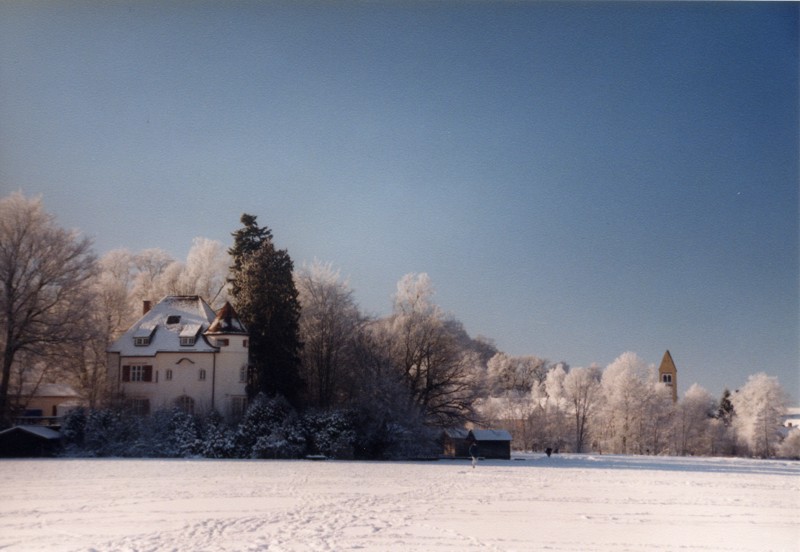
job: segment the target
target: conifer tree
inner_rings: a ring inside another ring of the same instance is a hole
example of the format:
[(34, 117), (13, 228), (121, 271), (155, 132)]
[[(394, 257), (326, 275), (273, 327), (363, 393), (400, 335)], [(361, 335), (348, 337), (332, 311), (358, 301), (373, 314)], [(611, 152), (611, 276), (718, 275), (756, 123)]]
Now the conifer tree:
[(234, 233), (234, 245), (229, 251), (233, 258), (231, 270), (232, 294), (237, 312), (249, 331), (251, 374), (248, 384), (248, 393), (252, 397), (261, 392), (270, 395), (282, 395), (296, 407), (304, 385), (299, 374), (302, 344), (299, 337), (300, 304), (293, 278), (293, 264), (287, 250), (275, 248), (269, 228), (257, 226), (256, 216), (245, 214), (240, 218), (244, 227)]

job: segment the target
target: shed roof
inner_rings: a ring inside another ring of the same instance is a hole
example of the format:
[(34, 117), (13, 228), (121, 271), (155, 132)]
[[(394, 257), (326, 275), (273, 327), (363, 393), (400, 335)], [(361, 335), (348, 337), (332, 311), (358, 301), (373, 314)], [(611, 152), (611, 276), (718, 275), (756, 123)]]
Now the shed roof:
[(29, 433), (43, 439), (52, 440), (60, 439), (61, 435), (58, 431), (42, 426), (30, 425), (20, 425), (1, 431), (0, 430), (0, 435), (4, 435), (21, 431), (24, 432)]
[(444, 434), (448, 437), (454, 439), (466, 439), (469, 434), (469, 430), (462, 428), (449, 428), (444, 430)]
[(470, 433), (478, 442), (497, 441), (512, 441), (511, 433), (506, 430), (501, 430), (489, 429), (483, 430), (473, 429)]

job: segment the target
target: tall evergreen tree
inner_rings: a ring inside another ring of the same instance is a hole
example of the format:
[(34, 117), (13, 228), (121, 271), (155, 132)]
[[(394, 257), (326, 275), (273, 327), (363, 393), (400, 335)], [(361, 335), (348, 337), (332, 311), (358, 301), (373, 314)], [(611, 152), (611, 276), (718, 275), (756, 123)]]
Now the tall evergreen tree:
[(730, 425), (735, 414), (734, 406), (731, 401), (731, 392), (726, 388), (723, 393), (718, 406), (716, 418), (723, 422), (724, 425), (728, 426)]
[(299, 321), (301, 309), (293, 277), (293, 263), (287, 251), (275, 249), (270, 228), (257, 226), (256, 216), (245, 214), (240, 218), (244, 227), (234, 233), (234, 245), (229, 251), (233, 258), (231, 292), (238, 314), (249, 329), (251, 374), (248, 385), (248, 392), (251, 397), (261, 392), (271, 395), (282, 395), (296, 407), (303, 388), (303, 382), (299, 374), (302, 344), (299, 335)]

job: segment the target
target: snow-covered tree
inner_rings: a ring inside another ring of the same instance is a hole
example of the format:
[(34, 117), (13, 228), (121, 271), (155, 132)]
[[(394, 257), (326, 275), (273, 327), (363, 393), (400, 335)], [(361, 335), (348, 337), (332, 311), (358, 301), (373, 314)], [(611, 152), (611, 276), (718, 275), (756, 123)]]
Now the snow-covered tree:
[(603, 450), (619, 453), (639, 452), (637, 433), (638, 416), (641, 411), (641, 402), (648, 390), (646, 384), (648, 376), (646, 363), (633, 352), (625, 352), (605, 369), (601, 381), (604, 399), (602, 413), (602, 432), (599, 436), (601, 440)]
[(574, 368), (567, 373), (563, 382), (563, 390), (566, 408), (574, 423), (574, 435), (573, 448), (575, 452), (583, 452), (590, 430), (590, 420), (592, 420), (601, 397), (601, 384), (602, 372), (600, 368), (595, 365), (588, 368)]
[(353, 375), (349, 369), (353, 364), (356, 339), (365, 322), (357, 306), (351, 289), (331, 264), (316, 261), (309, 266), (304, 266), (294, 276), (302, 310), (299, 323), (301, 339), (304, 345), (301, 355), (304, 375), (307, 386), (308, 404), (324, 408), (330, 408), (349, 401), (352, 397)]
[(432, 302), (433, 287), (427, 274), (406, 274), (398, 283), (393, 314), (388, 321), (387, 328), (391, 336), (391, 358), (410, 394), (410, 398), (428, 425), (444, 427), (459, 423), (474, 416), (473, 404), (477, 397), (476, 388), (477, 355), (463, 349), (457, 335), (437, 305)]
[(748, 448), (751, 454), (761, 457), (770, 457), (775, 453), (776, 447), (780, 439), (780, 428), (782, 424), (782, 417), (786, 410), (788, 399), (787, 395), (780, 385), (777, 377), (769, 376), (764, 373), (758, 373), (749, 377), (748, 382), (738, 391), (732, 395), (731, 400), (736, 413), (733, 421), (737, 431), (737, 436), (741, 443)]
[(132, 303), (137, 309), (141, 309), (142, 301), (150, 301), (157, 302), (169, 293), (168, 286), (165, 282), (164, 275), (170, 265), (174, 265), (175, 261), (165, 250), (157, 248), (151, 248), (142, 251), (135, 255), (133, 259), (135, 274), (132, 292), (133, 299)]
[(680, 455), (695, 455), (710, 454), (712, 447), (712, 429), (711, 422), (715, 413), (716, 401), (705, 389), (695, 383), (688, 390), (675, 409), (675, 415), (673, 419), (673, 437), (674, 441), (673, 448), (674, 452)]
[(796, 428), (792, 428), (788, 433), (780, 444), (777, 449), (777, 457), (800, 460), (800, 429)]
[(0, 314), (0, 349), (2, 353), (2, 368), (0, 384), (0, 424), (9, 417), (8, 393), (11, 383), (12, 369), (18, 354), (25, 352), (31, 355), (44, 355), (63, 345), (82, 341), (84, 337), (79, 321), (85, 319), (91, 308), (90, 284), (96, 271), (96, 260), (91, 250), (91, 240), (80, 237), (77, 232), (62, 229), (56, 224), (55, 217), (45, 211), (40, 198), (29, 199), (18, 192), (0, 200)]
[(507, 392), (513, 392), (530, 393), (534, 386), (543, 383), (548, 371), (548, 364), (546, 360), (533, 356), (512, 357), (502, 352), (497, 352), (489, 361), (487, 365), (487, 375), (490, 393), (494, 396), (501, 396)]

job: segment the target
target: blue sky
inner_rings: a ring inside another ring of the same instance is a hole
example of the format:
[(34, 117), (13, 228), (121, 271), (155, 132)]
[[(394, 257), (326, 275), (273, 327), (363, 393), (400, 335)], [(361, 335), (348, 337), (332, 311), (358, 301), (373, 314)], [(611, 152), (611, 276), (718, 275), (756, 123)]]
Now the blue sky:
[(93, 235), (97, 251), (159, 247), (183, 259), (195, 235), (229, 242), (243, 212), (255, 214), (299, 265), (315, 258), (334, 263), (349, 280), (363, 309), (377, 315), (388, 313), (397, 280), (407, 272), (427, 272), (437, 287), (437, 301), (474, 335), (488, 336), (510, 355), (533, 354), (574, 365), (607, 364), (628, 349), (656, 365), (667, 348), (678, 366), (680, 393), (696, 381), (716, 396), (762, 370), (777, 377), (796, 400), (800, 398), (798, 300), (798, 9), (797, 3), (255, 2), (10, 2), (0, 3), (0, 193), (40, 194), (62, 225)]

